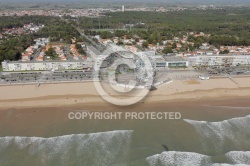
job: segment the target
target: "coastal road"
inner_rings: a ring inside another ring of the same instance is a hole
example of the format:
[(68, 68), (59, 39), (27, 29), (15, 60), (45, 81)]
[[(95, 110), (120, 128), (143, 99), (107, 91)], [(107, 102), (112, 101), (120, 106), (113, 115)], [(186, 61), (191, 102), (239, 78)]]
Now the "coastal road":
[(30, 72), (10, 73), (5, 73), (0, 75), (0, 83), (4, 84), (13, 83), (33, 83), (48, 82), (52, 82), (71, 81), (78, 81), (91, 80), (93, 79), (91, 71), (73, 70), (75, 71), (60, 71), (52, 72), (48, 71), (38, 72)]

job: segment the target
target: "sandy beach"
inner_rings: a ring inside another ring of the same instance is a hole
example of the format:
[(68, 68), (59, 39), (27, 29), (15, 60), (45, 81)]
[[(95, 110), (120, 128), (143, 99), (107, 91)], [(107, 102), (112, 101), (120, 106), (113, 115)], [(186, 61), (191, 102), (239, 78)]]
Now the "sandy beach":
[[(51, 152), (52, 147), (59, 150), (56, 155), (63, 153), (75, 157), (75, 147), (69, 152), (71, 143), (78, 146), (78, 144), (83, 145), (81, 151), (87, 150), (92, 154), (96, 154), (95, 148), (101, 149), (95, 143), (105, 145), (105, 151), (107, 146), (106, 141), (112, 143), (109, 131), (115, 132), (124, 131), (133, 131), (129, 140), (131, 144), (127, 146), (124, 144), (124, 140), (128, 135), (116, 136), (116, 140), (122, 140), (120, 146), (129, 149), (128, 154), (128, 165), (146, 165), (144, 161), (148, 157), (157, 154), (161, 154), (164, 150), (162, 144), (167, 145), (171, 151), (182, 152), (193, 152), (204, 155), (212, 155), (216, 157), (223, 155), (229, 151), (247, 151), (250, 147), (246, 137), (248, 129), (249, 119), (250, 78), (234, 78), (233, 80), (226, 78), (203, 80), (175, 80), (170, 84), (158, 87), (156, 91), (151, 92), (143, 101), (131, 106), (121, 107), (110, 104), (103, 100), (96, 91), (93, 83), (73, 83), (41, 84), (38, 88), (37, 84), (31, 85), (16, 85), (0, 86), (1, 95), (0, 98), (0, 138), (2, 142), (7, 142), (8, 151), (1, 155), (7, 158), (14, 154), (18, 154), (13, 157), (13, 161), (20, 161), (26, 159), (27, 165), (31, 165)], [(182, 115), (180, 120), (149, 120), (145, 119), (141, 120), (120, 119), (108, 120), (94, 120), (89, 118), (83, 119), (69, 119), (69, 113), (74, 112), (84, 112), (98, 111), (111, 112), (178, 112)], [(226, 137), (228, 133), (236, 136), (229, 142), (222, 142), (223, 146), (218, 153), (215, 149), (219, 146), (213, 142), (218, 142), (218, 138)], [(209, 134), (204, 137), (190, 124), (185, 121), (185, 119), (193, 120), (197, 123), (202, 125), (201, 131)], [(90, 160), (85, 153), (78, 157), (86, 161)], [(33, 146), (36, 151), (36, 155), (28, 157)], [(117, 149), (118, 144), (115, 141), (112, 148)], [(203, 148), (203, 141), (207, 142), (208, 146)], [(232, 122), (228, 120), (234, 118), (240, 119)], [(67, 161), (78, 161), (74, 158)], [(75, 135), (80, 135), (81, 139), (73, 139), (79, 137)], [(213, 122), (217, 123), (204, 123), (204, 121)], [(19, 147), (26, 147), (20, 151)], [(101, 156), (107, 152), (100, 152)], [(67, 148), (59, 149), (65, 145)], [(94, 140), (87, 141), (92, 137)], [(108, 153), (114, 155), (109, 150)]]
[[(80, 105), (84, 105), (94, 103), (109, 105), (107, 102), (102, 99), (96, 91), (94, 86), (92, 82), (81, 82), (77, 83), (61, 83), (41, 84), (38, 88), (38, 84), (20, 85), (0, 85), (0, 109), (19, 108), (46, 107), (69, 106)], [(159, 86), (156, 91), (150, 92), (146, 98), (144, 98), (142, 102), (169, 102), (175, 100), (179, 100), (183, 101), (187, 100), (216, 99), (221, 99), (243, 97), (250, 97), (250, 77), (241, 77), (232, 79), (226, 78), (216, 78), (208, 80), (175, 80), (170, 84)]]

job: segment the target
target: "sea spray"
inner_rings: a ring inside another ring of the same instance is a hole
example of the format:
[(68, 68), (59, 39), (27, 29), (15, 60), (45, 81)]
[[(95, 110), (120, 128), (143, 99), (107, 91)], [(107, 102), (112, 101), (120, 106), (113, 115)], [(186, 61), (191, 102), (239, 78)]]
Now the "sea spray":
[[(78, 134), (54, 137), (47, 138), (33, 137), (0, 137), (0, 161), (2, 161), (2, 164), (11, 165), (15, 165), (21, 162), (25, 164), (31, 163), (34, 165), (44, 165), (48, 166), (53, 165), (63, 166), (70, 165), (96, 165), (109, 166), (115, 164), (125, 165), (127, 158), (130, 143), (132, 134), (133, 131), (120, 130), (118, 131), (113, 131), (96, 133), (86, 134)], [(15, 157), (12, 161), (7, 159), (10, 159), (10, 154), (14, 154)]]
[(164, 153), (154, 155), (146, 158), (147, 163), (151, 166), (173, 166), (171, 165), (178, 166), (249, 166), (250, 162), (250, 152), (236, 151), (229, 152), (224, 155), (227, 159), (229, 163), (214, 163), (215, 159), (218, 156), (211, 156), (190, 152), (184, 152), (171, 151), (167, 152), (162, 152)]
[(242, 164), (220, 164), (216, 163), (218, 164), (214, 164), (211, 166), (248, 166), (250, 165)]
[[(246, 117), (235, 118), (227, 120), (220, 122), (212, 122), (200, 121), (190, 120), (186, 119), (185, 121), (193, 126), (196, 130), (200, 136), (200, 142), (196, 142), (201, 144), (201, 147), (204, 154), (213, 153), (219, 154), (223, 154), (226, 152), (236, 150), (241, 150), (240, 147), (243, 147), (247, 149), (250, 149), (250, 143), (248, 137), (250, 134), (250, 116), (246, 116)], [(231, 145), (229, 146), (226, 145)]]
[(168, 152), (165, 152), (146, 158), (146, 160), (149, 164), (151, 166), (156, 166), (160, 165), (165, 166), (173, 166), (171, 165), (180, 166), (202, 166), (211, 165), (212, 162), (210, 156), (203, 155), (195, 153), (187, 152), (179, 152), (172, 151)]
[[(203, 121), (187, 120), (189, 119), (183, 120), (195, 128), (200, 137), (200, 143), (202, 150), (205, 154), (201, 154), (190, 152), (179, 152), (173, 151), (165, 152), (151, 156), (146, 158), (147, 163), (151, 166), (168, 166), (172, 165), (179, 166), (233, 166), (245, 166), (250, 165), (250, 151), (232, 151), (236, 149), (240, 150), (239, 148), (246, 150), (250, 150), (249, 134), (250, 136), (250, 114), (249, 116), (236, 118), (231, 119), (220, 122), (211, 122)], [(227, 162), (223, 163), (216, 163), (218, 157), (225, 158)], [(216, 154), (212, 156), (204, 155), (208, 153)], [(196, 143), (199, 144), (199, 142)]]
[(238, 164), (244, 164), (242, 163), (250, 165), (250, 153), (248, 150), (247, 152), (241, 151), (233, 151), (231, 152), (230, 152), (226, 154), (225, 155), (228, 160), (233, 163)]

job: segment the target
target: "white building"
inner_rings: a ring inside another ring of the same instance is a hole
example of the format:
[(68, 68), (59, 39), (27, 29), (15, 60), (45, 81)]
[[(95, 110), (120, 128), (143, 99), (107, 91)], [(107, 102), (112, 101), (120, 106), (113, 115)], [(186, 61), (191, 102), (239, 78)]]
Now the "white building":
[(209, 56), (199, 56), (189, 57), (189, 62), (191, 66), (213, 66), (218, 65), (216, 66), (229, 65), (234, 65), (232, 66), (241, 65), (249, 65), (250, 63), (250, 56), (248, 55), (213, 55)]
[(35, 71), (62, 70), (68, 70), (81, 69), (85, 69), (92, 68), (93, 64), (94, 63), (90, 60), (85, 60), (87, 61), (32, 61), (27, 61), (23, 62), (19, 61), (3, 61), (2, 64), (3, 71)]
[(164, 58), (166, 61), (166, 67), (172, 68), (179, 67), (188, 67), (189, 63), (188, 60), (184, 59), (184, 58), (177, 56), (164, 56)]

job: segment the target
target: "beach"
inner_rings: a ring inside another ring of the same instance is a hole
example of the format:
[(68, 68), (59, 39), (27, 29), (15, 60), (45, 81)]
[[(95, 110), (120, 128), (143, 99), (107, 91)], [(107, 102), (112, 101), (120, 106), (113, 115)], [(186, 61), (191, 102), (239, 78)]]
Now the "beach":
[[(74, 83), (49, 83), (37, 85), (38, 84), (8, 85), (0, 85), (0, 109), (21, 108), (46, 107), (75, 106), (82, 107), (80, 106), (92, 105), (93, 109), (101, 105), (111, 107), (112, 105), (108, 103), (100, 97), (95, 88), (93, 82), (76, 82)], [(233, 79), (225, 78), (213, 78), (209, 80), (175, 80), (171, 83), (157, 87), (157, 90), (151, 92), (140, 102), (143, 103), (166, 102), (195, 100), (214, 100), (218, 99), (218, 100), (231, 98), (250, 97), (250, 77), (238, 77)], [(98, 103), (98, 106), (94, 103)]]
[[(214, 163), (241, 163), (248, 164), (250, 145), (248, 139), (249, 133), (250, 103), (250, 78), (225, 78), (219, 78), (207, 80), (174, 80), (170, 84), (159, 86), (156, 91), (152, 91), (141, 101), (134, 105), (122, 107), (111, 104), (103, 100), (96, 91), (92, 82), (64, 83), (38, 84), (20, 85), (0, 85), (0, 157), (0, 163), (6, 162), (10, 165), (102, 165), (150, 166), (157, 160), (161, 161), (167, 158), (167, 162), (174, 163), (196, 165), (210, 165)], [(109, 120), (101, 119), (69, 119), (69, 113), (76, 112), (97, 112), (105, 112), (173, 112), (182, 114), (180, 119), (163, 119), (159, 120), (149, 119), (113, 119)], [(168, 148), (170, 152), (166, 152), (163, 145)], [(234, 161), (236, 157), (238, 161)]]

